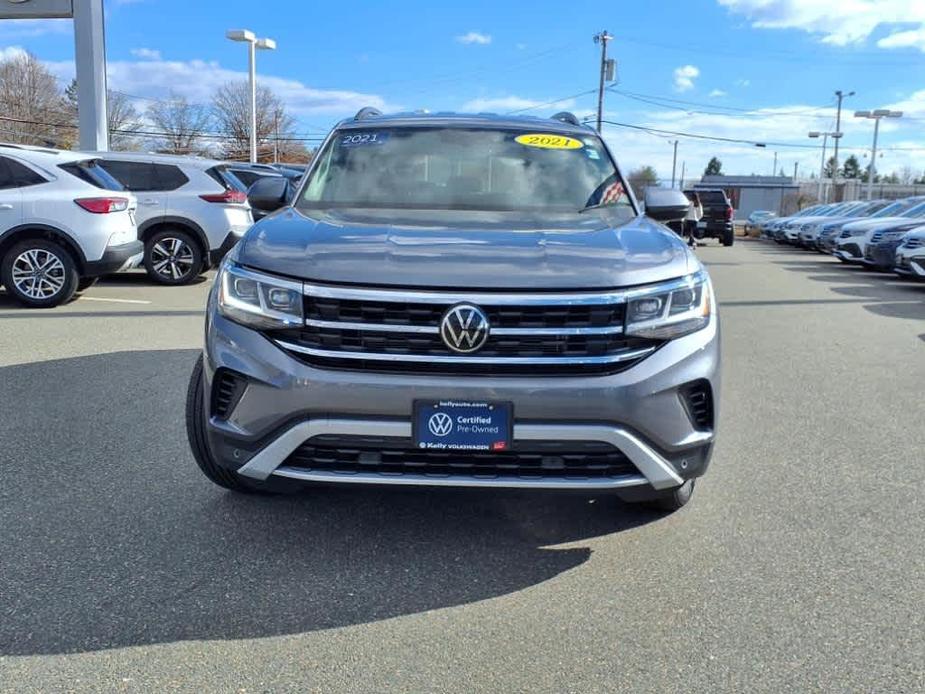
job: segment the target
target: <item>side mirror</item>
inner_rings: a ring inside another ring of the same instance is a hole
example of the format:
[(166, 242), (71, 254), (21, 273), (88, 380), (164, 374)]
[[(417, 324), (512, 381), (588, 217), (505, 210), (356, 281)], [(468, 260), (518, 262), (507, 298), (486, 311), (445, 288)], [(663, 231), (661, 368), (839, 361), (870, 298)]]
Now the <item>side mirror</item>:
[(644, 198), (645, 208), (645, 215), (659, 222), (682, 221), (689, 211), (690, 201), (681, 191), (670, 189), (650, 188), (646, 189)]
[(287, 179), (281, 176), (263, 177), (256, 180), (249, 188), (247, 194), (248, 201), (253, 209), (266, 214), (281, 208), (288, 203), (289, 187)]

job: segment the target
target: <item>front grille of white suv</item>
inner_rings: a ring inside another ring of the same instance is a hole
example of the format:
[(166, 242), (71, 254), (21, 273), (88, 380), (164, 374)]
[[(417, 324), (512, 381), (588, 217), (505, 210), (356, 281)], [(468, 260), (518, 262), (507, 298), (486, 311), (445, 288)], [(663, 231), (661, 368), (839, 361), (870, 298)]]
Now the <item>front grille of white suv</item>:
[[(625, 300), (620, 292), (578, 292), (548, 293), (420, 291), (361, 289), (327, 286), (305, 287), (303, 328), (272, 331), (270, 337), (285, 350), (306, 363), (323, 368), (436, 374), (561, 375), (614, 373), (628, 368), (655, 350), (661, 342), (626, 336), (623, 331)], [(490, 326), (486, 341), (476, 350), (465, 354), (451, 349), (441, 335), (441, 321), (449, 309), (462, 303), (474, 305), (484, 312)]]

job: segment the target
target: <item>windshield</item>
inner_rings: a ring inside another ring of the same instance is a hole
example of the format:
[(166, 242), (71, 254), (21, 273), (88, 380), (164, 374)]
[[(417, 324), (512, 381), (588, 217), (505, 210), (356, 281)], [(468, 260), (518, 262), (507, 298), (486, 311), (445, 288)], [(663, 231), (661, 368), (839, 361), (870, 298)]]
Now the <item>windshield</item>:
[(909, 209), (914, 203), (900, 201), (889, 204), (871, 217), (877, 218), (897, 215), (903, 211)]
[(905, 212), (898, 216), (904, 217), (915, 218), (925, 216), (925, 202), (922, 202), (909, 209)]
[(334, 207), (506, 211), (552, 211), (575, 212), (591, 205), (614, 206), (630, 216), (635, 214), (612, 160), (596, 134), (572, 136), (543, 132), (541, 125), (535, 131), (422, 127), (353, 129), (338, 131), (322, 154), (298, 205), (309, 209)]

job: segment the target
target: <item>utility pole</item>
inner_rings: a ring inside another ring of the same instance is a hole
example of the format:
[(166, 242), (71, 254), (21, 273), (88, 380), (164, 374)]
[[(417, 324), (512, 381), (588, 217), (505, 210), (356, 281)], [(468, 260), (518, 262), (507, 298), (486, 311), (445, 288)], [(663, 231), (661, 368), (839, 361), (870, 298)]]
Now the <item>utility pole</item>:
[(601, 57), (598, 98), (596, 123), (599, 134), (602, 129), (603, 97), (604, 93), (605, 75), (607, 63), (607, 42), (615, 38), (605, 30), (593, 36), (594, 43), (601, 43)]
[(774, 153), (774, 161), (772, 169), (772, 176), (776, 176), (777, 174), (777, 163), (778, 153), (776, 150)]
[(835, 132), (832, 138), (835, 140), (834, 147), (834, 168), (832, 180), (833, 196), (837, 202), (838, 194), (837, 185), (838, 179), (839, 157), (839, 141), (842, 135), (840, 128), (840, 122), (843, 98), (855, 95), (855, 91), (845, 93), (841, 90), (837, 90), (835, 94), (837, 98), (837, 111)]
[(798, 174), (798, 162), (794, 162), (794, 168), (793, 181), (796, 182)]
[(671, 188), (674, 189), (675, 185), (675, 179), (677, 156), (678, 144), (678, 140), (673, 141), (673, 158), (672, 169)]
[(686, 161), (682, 161), (681, 176), (679, 182), (679, 189), (683, 190), (686, 168)]

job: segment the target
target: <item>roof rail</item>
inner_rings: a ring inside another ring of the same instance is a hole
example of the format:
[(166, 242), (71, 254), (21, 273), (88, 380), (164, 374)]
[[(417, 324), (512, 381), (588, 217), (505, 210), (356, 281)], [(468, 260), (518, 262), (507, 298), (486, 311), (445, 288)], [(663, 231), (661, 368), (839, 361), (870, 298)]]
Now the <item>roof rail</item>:
[(580, 121), (577, 118), (573, 113), (565, 111), (557, 113), (550, 118), (559, 121), (577, 126), (581, 125)]
[(354, 121), (360, 121), (365, 119), (383, 115), (381, 111), (373, 107), (364, 107), (359, 110), (354, 117)]

